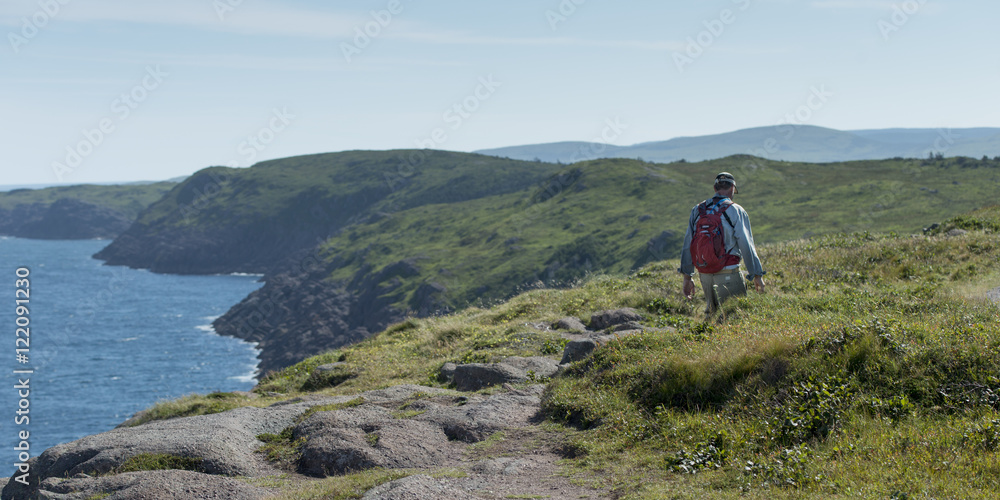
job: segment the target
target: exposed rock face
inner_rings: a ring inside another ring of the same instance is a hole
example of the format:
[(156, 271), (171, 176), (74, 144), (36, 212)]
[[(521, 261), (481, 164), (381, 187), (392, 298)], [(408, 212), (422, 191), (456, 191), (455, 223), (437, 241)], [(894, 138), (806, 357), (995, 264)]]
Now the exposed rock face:
[(261, 375), (289, 366), (317, 353), (358, 342), (405, 318), (404, 312), (389, 305), (400, 298), (398, 276), (414, 276), (420, 271), (413, 261), (404, 260), (373, 273), (363, 270), (350, 282), (336, 283), (325, 279), (336, 262), (329, 264), (321, 263), (320, 259), (306, 257), (294, 271), (267, 278), (265, 286), (250, 295), (212, 323), (217, 333), (258, 343)]
[[(10, 481), (0, 495), (3, 500), (44, 499), (206, 499), (257, 500), (277, 492), (228, 476), (240, 476), (250, 479), (273, 477), (285, 472), (266, 462), (257, 449), (264, 444), (255, 436), (291, 428), (292, 439), (303, 443), (302, 453), (296, 464), (300, 472), (319, 477), (374, 468), (403, 469), (431, 472), (444, 467), (460, 467), (465, 473), (458, 478), (434, 479), (420, 474), (369, 489), (364, 499), (480, 498), (474, 493), (501, 488), (505, 495), (539, 495), (552, 498), (580, 498), (585, 491), (564, 480), (554, 480), (558, 456), (521, 449), (530, 439), (513, 437), (507, 447), (529, 455), (470, 460), (468, 443), (481, 442), (500, 430), (508, 434), (537, 432), (543, 386), (537, 385), (487, 396), (405, 384), (359, 394), (364, 404), (302, 415), (312, 407), (356, 400), (356, 396), (318, 397), (307, 401), (291, 400), (263, 408), (241, 408), (217, 414), (152, 422), (127, 429), (120, 428), (52, 448), (30, 461), (33, 481), (29, 488)], [(139, 453), (158, 453), (201, 459), (200, 471), (164, 470), (116, 473), (118, 466)]]
[(510, 357), (498, 363), (474, 363), (455, 366), (449, 363), (442, 367), (441, 377), (446, 380), (452, 381), (457, 389), (463, 391), (475, 391), (486, 387), (508, 383), (516, 383), (528, 381), (533, 378), (537, 380), (553, 376), (560, 369), (554, 360), (543, 357)]
[(39, 239), (108, 239), (113, 238), (128, 229), (132, 222), (132, 218), (115, 210), (75, 199), (65, 198), (48, 205), (37, 203), (17, 206), (11, 210), (0, 209), (0, 233), (17, 237)]
[(362, 500), (405, 500), (428, 499), (474, 500), (481, 498), (449, 485), (445, 482), (426, 475), (414, 475), (386, 483), (370, 490), (363, 495)]
[(86, 500), (96, 498), (104, 498), (102, 494), (114, 492), (112, 496), (106, 498), (118, 500), (171, 500), (182, 499), (255, 500), (270, 497), (274, 493), (231, 478), (181, 470), (133, 472), (110, 476), (62, 479), (51, 477), (42, 482), (39, 496), (44, 499), (63, 500)]
[(643, 321), (642, 315), (632, 308), (623, 308), (621, 309), (601, 311), (592, 315), (590, 323), (590, 329), (595, 330), (600, 330), (632, 321)]

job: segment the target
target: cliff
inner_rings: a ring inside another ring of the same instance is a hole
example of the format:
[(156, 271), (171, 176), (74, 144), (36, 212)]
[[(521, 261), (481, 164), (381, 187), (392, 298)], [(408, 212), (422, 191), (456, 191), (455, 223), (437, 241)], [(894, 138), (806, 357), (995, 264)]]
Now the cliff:
[(23, 189), (0, 193), (0, 234), (24, 238), (41, 239), (111, 239), (124, 232), (138, 216), (141, 210), (161, 197), (174, 183), (163, 182), (145, 185), (98, 186), (88, 185), (49, 188), (37, 190)]

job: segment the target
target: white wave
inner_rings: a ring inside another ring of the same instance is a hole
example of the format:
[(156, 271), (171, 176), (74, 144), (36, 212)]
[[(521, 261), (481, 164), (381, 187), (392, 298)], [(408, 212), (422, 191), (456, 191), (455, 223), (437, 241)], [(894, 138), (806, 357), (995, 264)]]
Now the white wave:
[(207, 324), (205, 325), (199, 325), (194, 328), (198, 329), (198, 330), (214, 334), (215, 332), (214, 326), (211, 324)]
[(127, 338), (119, 339), (119, 342), (127, 342), (137, 340), (140, 338), (138, 337), (131, 337)]

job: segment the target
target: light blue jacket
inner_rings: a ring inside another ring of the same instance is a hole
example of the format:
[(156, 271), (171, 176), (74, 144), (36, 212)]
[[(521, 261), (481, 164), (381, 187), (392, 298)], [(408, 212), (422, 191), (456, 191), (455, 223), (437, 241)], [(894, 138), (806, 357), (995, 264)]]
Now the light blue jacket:
[[(762, 276), (766, 273), (763, 268), (755, 247), (749, 217), (746, 211), (740, 205), (733, 203), (725, 212), (732, 224), (731, 226), (723, 216), (723, 225), (724, 244), (730, 255), (740, 256), (748, 271), (748, 278), (751, 279), (756, 276)], [(681, 267), (677, 270), (684, 275), (692, 276), (695, 271), (690, 251), (695, 225), (699, 216), (698, 204), (692, 209), (681, 252)], [(707, 201), (710, 205), (729, 198), (717, 195)], [(729, 266), (725, 269), (734, 269), (738, 266)]]

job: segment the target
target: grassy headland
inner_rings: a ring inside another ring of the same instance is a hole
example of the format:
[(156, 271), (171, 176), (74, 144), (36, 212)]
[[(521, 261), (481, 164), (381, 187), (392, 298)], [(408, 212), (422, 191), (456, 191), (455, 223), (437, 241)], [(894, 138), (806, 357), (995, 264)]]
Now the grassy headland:
[[(651, 331), (613, 342), (549, 381), (542, 405), (552, 426), (564, 433), (568, 469), (585, 472), (595, 483), (624, 498), (990, 498), (1000, 484), (1000, 308), (985, 301), (981, 292), (1000, 284), (1000, 206), (957, 217), (927, 235), (846, 233), (765, 245), (760, 249), (769, 273), (769, 290), (727, 302), (723, 317), (704, 322), (700, 302), (683, 299), (675, 261), (653, 262), (630, 274), (593, 276), (576, 288), (530, 290), (488, 309), (473, 307), (451, 315), (404, 321), (361, 343), (311, 358), (264, 379), (255, 392), (347, 394), (404, 383), (439, 385), (437, 373), (444, 362), (491, 362), (513, 355), (556, 355), (563, 346), (559, 334), (536, 327), (569, 315), (584, 317), (603, 308), (634, 307), (646, 314), (648, 326), (675, 326), (677, 332)], [(337, 372), (320, 376), (312, 369), (333, 361), (343, 362)], [(965, 235), (947, 231), (966, 227)]]

